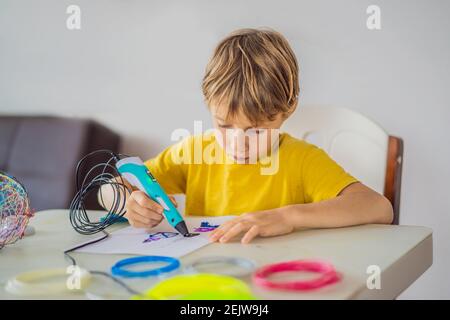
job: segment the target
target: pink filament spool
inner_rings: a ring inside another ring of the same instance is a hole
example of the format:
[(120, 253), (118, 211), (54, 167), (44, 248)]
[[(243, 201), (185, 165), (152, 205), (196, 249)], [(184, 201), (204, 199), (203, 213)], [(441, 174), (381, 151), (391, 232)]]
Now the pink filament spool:
[[(268, 265), (261, 268), (256, 271), (253, 276), (253, 282), (262, 287), (269, 289), (273, 289), (299, 291), (314, 290), (340, 281), (341, 277), (331, 264), (323, 262), (307, 260), (297, 260), (295, 261), (291, 261)], [(304, 271), (318, 273), (321, 275), (311, 280), (277, 282), (268, 280), (268, 277), (276, 273), (285, 272), (300, 272)]]

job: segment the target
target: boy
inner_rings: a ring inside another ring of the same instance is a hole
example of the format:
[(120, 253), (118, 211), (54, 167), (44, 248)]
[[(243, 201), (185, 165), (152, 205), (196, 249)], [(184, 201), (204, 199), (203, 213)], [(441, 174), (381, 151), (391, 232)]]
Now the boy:
[[(207, 66), (202, 86), (204, 97), (213, 117), (214, 133), (187, 137), (177, 144), (168, 148), (156, 157), (144, 162), (168, 194), (186, 193), (186, 215), (239, 215), (210, 233), (211, 241), (227, 242), (238, 236), (242, 236), (241, 243), (247, 243), (257, 236), (272, 236), (284, 234), (303, 228), (328, 228), (370, 223), (391, 223), (393, 218), (392, 206), (387, 199), (356, 180), (317, 147), (278, 131), (282, 124), (295, 110), (299, 93), (298, 68), (296, 58), (286, 39), (279, 33), (271, 30), (243, 29), (233, 33), (220, 42)], [(132, 226), (149, 229), (161, 222), (163, 208), (140, 191), (133, 191), (126, 199), (126, 216)], [(214, 161), (194, 161), (196, 146), (201, 146), (203, 150), (214, 150)], [(276, 158), (277, 164), (269, 174), (263, 174), (263, 162), (269, 158), (265, 155), (270, 155), (270, 160)], [(105, 209), (111, 207), (112, 197), (106, 188), (102, 188)], [(265, 136), (265, 140), (258, 137)]]

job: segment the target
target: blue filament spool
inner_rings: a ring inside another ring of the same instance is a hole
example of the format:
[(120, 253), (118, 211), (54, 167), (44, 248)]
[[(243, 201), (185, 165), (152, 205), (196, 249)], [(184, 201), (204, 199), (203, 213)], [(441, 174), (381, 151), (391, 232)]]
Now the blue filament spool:
[[(180, 267), (180, 261), (176, 258), (164, 256), (138, 256), (134, 257), (125, 259), (118, 261), (113, 267), (112, 265), (111, 271), (114, 276), (118, 276), (130, 278), (141, 277), (145, 277), (156, 276), (176, 270)], [(168, 264), (161, 267), (142, 271), (135, 271), (124, 269), (127, 267), (138, 264), (145, 263), (157, 263), (159, 262), (163, 262)]]

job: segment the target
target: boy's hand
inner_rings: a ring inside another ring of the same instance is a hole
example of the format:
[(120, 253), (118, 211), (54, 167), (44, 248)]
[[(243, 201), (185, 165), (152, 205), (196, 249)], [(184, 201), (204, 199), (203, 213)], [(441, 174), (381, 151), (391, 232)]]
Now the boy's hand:
[[(126, 201), (126, 212), (124, 216), (128, 219), (131, 226), (138, 228), (150, 228), (154, 227), (160, 223), (164, 217), (162, 213), (163, 213), (163, 207), (158, 203), (149, 198), (143, 191), (137, 190), (138, 191), (133, 191)], [(176, 207), (177, 207), (176, 200), (172, 196), (168, 196)]]
[(265, 237), (286, 234), (292, 232), (294, 228), (293, 224), (288, 220), (289, 215), (286, 207), (284, 208), (280, 208), (244, 214), (238, 217), (226, 222), (209, 234), (210, 241), (218, 241), (222, 243), (227, 242), (236, 236), (245, 233), (241, 241), (243, 243), (247, 243), (257, 236)]

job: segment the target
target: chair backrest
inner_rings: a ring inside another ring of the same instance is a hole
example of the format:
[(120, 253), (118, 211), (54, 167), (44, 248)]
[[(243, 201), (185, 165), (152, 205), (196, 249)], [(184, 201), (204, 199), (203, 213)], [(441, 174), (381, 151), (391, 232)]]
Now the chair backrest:
[[(104, 126), (94, 121), (87, 119), (64, 118), (49, 116), (27, 116), (23, 115), (11, 116), (0, 116), (0, 170), (10, 174), (17, 178), (27, 189), (30, 199), (30, 206), (35, 210), (68, 208), (71, 200), (75, 194), (75, 168), (78, 161), (89, 152), (99, 149), (109, 149), (115, 152), (119, 152), (120, 136)], [(89, 196), (85, 206), (89, 209), (100, 209), (95, 196)], [(85, 167), (81, 168), (84, 175), (94, 164), (87, 162)], [(100, 157), (91, 161), (105, 161)]]
[[(362, 182), (376, 191), (387, 196), (386, 191), (394, 189), (394, 194), (388, 197), (397, 211), (394, 221), (398, 223), (399, 198), (399, 192), (401, 177), (401, 169), (389, 162), (390, 152), (389, 153), (391, 139), (387, 132), (380, 126), (368, 118), (358, 113), (348, 109), (335, 107), (315, 106), (298, 107), (300, 108), (285, 122), (284, 130), (296, 137), (312, 143), (322, 148), (338, 163), (346, 170)], [(392, 178), (392, 172), (387, 173), (387, 169), (392, 170), (397, 169)], [(400, 157), (396, 148), (396, 158)], [(389, 180), (389, 186), (385, 186), (387, 182), (387, 176)], [(390, 184), (396, 185), (392, 189)], [(396, 198), (398, 203), (393, 203)], [(401, 156), (403, 151), (401, 147)]]

